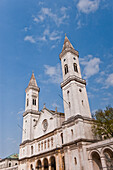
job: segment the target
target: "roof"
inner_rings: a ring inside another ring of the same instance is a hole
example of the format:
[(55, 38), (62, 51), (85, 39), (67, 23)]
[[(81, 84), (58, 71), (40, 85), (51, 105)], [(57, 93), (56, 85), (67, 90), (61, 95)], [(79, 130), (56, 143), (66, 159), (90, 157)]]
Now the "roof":
[(28, 85), (28, 87), (31, 86), (39, 87), (37, 85), (37, 83), (33, 72), (32, 75)]
[(52, 113), (56, 114), (60, 115), (65, 116), (65, 114), (61, 112), (57, 112), (52, 110), (49, 111), (54, 112)]
[(18, 160), (19, 158), (19, 154), (15, 153), (16, 154), (13, 154), (5, 158), (1, 159), (0, 158), (0, 162), (1, 162), (7, 159), (14, 160)]
[(78, 56), (79, 57), (78, 51), (74, 49), (74, 48), (70, 42), (66, 35), (65, 36), (64, 42), (63, 46), (62, 51), (59, 56), (61, 60), (62, 55), (63, 57), (65, 53), (70, 52)]
[(65, 114), (61, 112), (58, 112), (57, 109), (55, 111), (47, 109), (44, 105), (44, 108), (42, 109), (45, 109), (53, 114), (57, 114), (61, 116), (65, 116)]
[(34, 74), (33, 72), (29, 82), (28, 87), (27, 86), (26, 90), (32, 88), (30, 89), (35, 89), (39, 91), (41, 90), (39, 89), (35, 78)]
[(65, 34), (65, 38), (63, 47), (62, 51), (63, 51), (67, 48), (69, 48), (74, 49), (74, 48), (70, 42), (66, 35)]
[(19, 158), (19, 154), (15, 153), (16, 154), (13, 154), (5, 158), (17, 159)]

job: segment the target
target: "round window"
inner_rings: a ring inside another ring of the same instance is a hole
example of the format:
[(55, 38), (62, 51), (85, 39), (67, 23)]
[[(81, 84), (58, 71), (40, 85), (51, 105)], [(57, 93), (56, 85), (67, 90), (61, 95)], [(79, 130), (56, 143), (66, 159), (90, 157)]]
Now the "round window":
[(46, 131), (48, 126), (48, 122), (47, 119), (44, 119), (42, 123), (43, 132), (44, 131)]

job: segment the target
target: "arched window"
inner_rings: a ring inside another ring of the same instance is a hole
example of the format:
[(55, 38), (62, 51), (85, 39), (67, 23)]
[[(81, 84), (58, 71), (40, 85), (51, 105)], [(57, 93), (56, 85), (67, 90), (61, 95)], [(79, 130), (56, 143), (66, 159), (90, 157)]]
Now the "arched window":
[(68, 65), (66, 63), (64, 66), (65, 74), (69, 73), (68, 72)]
[(106, 148), (103, 153), (104, 153), (106, 164), (108, 170), (112, 170), (113, 168), (113, 151), (111, 150), (112, 149)]
[(40, 142), (38, 145), (38, 151), (40, 151)]
[(41, 144), (41, 150), (43, 150), (43, 141)]
[(29, 104), (29, 99), (27, 99), (27, 107)]
[(69, 101), (68, 105), (69, 103), (69, 109), (71, 107), (71, 103)]
[(38, 160), (37, 163), (36, 169), (41, 170), (42, 170), (42, 165), (41, 160)]
[(44, 141), (44, 149), (46, 149), (46, 141)]
[(32, 101), (33, 105), (36, 105), (36, 99), (33, 99), (33, 103)]
[(9, 163), (9, 167), (11, 167), (11, 163)]
[(67, 92), (68, 96), (69, 94), (69, 89)]
[(62, 160), (62, 169), (65, 170), (65, 159), (63, 155)]
[(49, 170), (49, 165), (47, 157), (46, 159), (45, 157), (43, 162), (44, 166), (44, 170)]
[(31, 154), (33, 154), (33, 146), (31, 146)]
[(82, 106), (84, 103), (82, 99), (82, 101)]
[(71, 129), (71, 133), (73, 137), (73, 129)]
[(61, 139), (63, 145), (63, 133), (61, 133)]
[(51, 138), (51, 147), (53, 147), (53, 138)]
[(75, 166), (77, 164), (77, 160), (75, 156), (74, 158)]
[(48, 138), (48, 149), (50, 147), (50, 143)]
[(92, 154), (93, 168), (95, 170), (101, 170), (102, 168), (101, 160), (100, 156), (97, 152), (93, 152)]
[(74, 71), (77, 72), (78, 72), (77, 64), (75, 63), (73, 63)]
[(56, 161), (54, 156), (53, 155), (50, 159), (50, 162), (51, 170), (56, 170)]
[(31, 167), (31, 170), (34, 170), (32, 163), (30, 167)]

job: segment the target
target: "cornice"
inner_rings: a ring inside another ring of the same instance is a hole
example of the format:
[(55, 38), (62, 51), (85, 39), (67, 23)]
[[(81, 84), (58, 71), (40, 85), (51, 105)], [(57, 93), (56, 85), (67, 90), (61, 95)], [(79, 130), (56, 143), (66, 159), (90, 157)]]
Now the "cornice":
[(72, 48), (69, 47), (67, 48), (60, 53), (59, 55), (60, 61), (63, 55), (64, 57), (65, 53), (70, 52), (78, 56), (79, 58), (79, 54), (78, 51), (77, 51)]
[(83, 138), (80, 138), (78, 139), (68, 143), (63, 144), (62, 147), (63, 149), (68, 146), (70, 146), (74, 144), (75, 144), (77, 147), (80, 142), (89, 142), (94, 143), (98, 141), (96, 140)]
[(70, 82), (74, 80), (75, 81), (83, 84), (86, 85), (86, 80), (78, 77), (74, 75), (69, 76), (66, 80), (64, 80), (61, 84), (61, 88), (68, 84)]
[(37, 138), (30, 140), (26, 140), (19, 145), (22, 146), (28, 143), (31, 143), (35, 141), (37, 142), (45, 139), (49, 137), (51, 137), (56, 133), (58, 132), (56, 131), (62, 129), (62, 126), (61, 126), (57, 128), (56, 128), (52, 131)]
[(37, 154), (29, 157), (25, 157), (18, 160), (20, 161), (24, 161), (23, 160), (35, 158), (39, 158), (43, 156), (46, 157), (44, 156), (51, 155), (53, 153), (57, 153), (58, 151), (62, 151), (62, 147), (60, 147), (56, 148), (58, 147), (55, 148), (48, 151), (46, 151), (42, 153)]
[(28, 110), (23, 113), (23, 117), (30, 113), (31, 114), (40, 115), (40, 112), (39, 111), (35, 111), (31, 109)]
[(40, 88), (37, 86), (35, 86), (29, 85), (25, 90), (26, 93), (29, 89), (38, 90), (36, 91), (40, 92)]
[(32, 156), (28, 157), (25, 157), (18, 160), (21, 161), (28, 159), (36, 158), (41, 157), (47, 155), (51, 155), (52, 151), (54, 153), (60, 152), (58, 151), (63, 152), (64, 152), (64, 151), (68, 145), (70, 147), (73, 145), (75, 145), (76, 148), (80, 142), (86, 142), (90, 143), (88, 142), (93, 143), (97, 141), (89, 139), (80, 138), (80, 139), (75, 140), (71, 142), (64, 144), (60, 147), (57, 147), (48, 151), (46, 151), (42, 153), (36, 154)]
[(77, 116), (73, 116), (69, 118), (65, 121), (62, 123), (62, 126), (66, 125), (75, 121), (78, 119), (89, 121), (93, 121), (93, 119), (88, 117), (84, 117), (80, 115), (75, 115)]

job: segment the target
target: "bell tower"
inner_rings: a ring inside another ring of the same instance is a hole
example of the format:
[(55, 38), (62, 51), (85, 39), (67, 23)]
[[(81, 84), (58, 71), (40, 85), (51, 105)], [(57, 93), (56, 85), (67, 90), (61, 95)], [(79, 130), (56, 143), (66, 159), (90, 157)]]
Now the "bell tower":
[(65, 34), (65, 38), (63, 47), (62, 51), (59, 56), (61, 61), (63, 77), (63, 81), (61, 84), (61, 86), (63, 94), (64, 104), (65, 120), (66, 120), (73, 116), (80, 115), (83, 117), (87, 117), (91, 118), (91, 116), (88, 99), (86, 89), (86, 82), (83, 78), (82, 80), (81, 74), (79, 62), (79, 56), (78, 51), (75, 50), (69, 40)]
[(30, 140), (34, 138), (34, 125), (39, 116), (39, 92), (40, 90), (38, 86), (37, 87), (37, 83), (33, 72), (30, 80), (28, 86), (25, 91), (26, 93), (25, 108), (25, 112), (23, 114), (23, 133), (22, 142), (27, 141), (25, 140)]
[(25, 91), (26, 93), (26, 98), (25, 107), (25, 111), (31, 110), (35, 111), (39, 111), (39, 93), (40, 89), (38, 88), (37, 83), (33, 72), (29, 83), (28, 86)]

